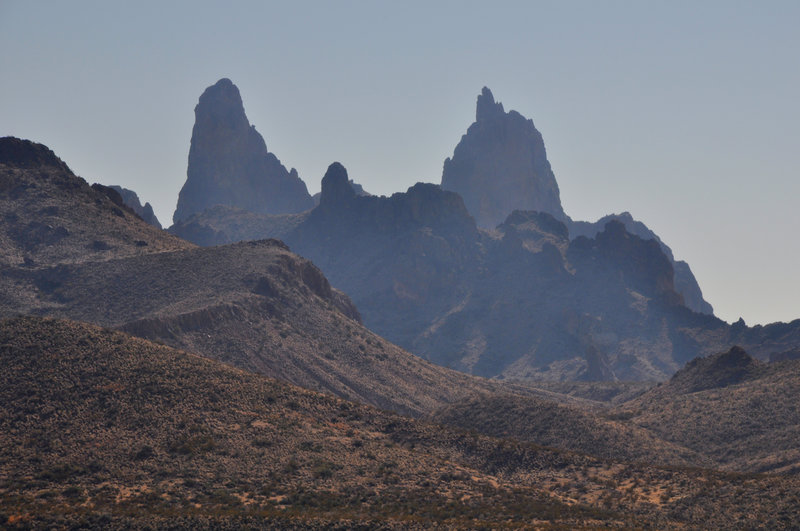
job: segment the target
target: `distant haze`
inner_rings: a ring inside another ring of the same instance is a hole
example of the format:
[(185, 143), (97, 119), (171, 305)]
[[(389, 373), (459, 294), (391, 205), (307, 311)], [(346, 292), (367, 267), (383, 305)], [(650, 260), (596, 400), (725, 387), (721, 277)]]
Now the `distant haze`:
[(161, 223), (169, 225), (184, 180), (195, 105), (204, 88), (227, 76), (240, 88), (248, 118), (287, 168), (295, 167), (313, 194), (330, 162), (341, 161), (353, 179), (373, 194), (392, 194), (420, 181), (440, 183), (443, 163), (474, 119), (475, 99), (486, 84), (498, 101), (532, 119), (543, 136), (567, 215), (583, 221), (627, 210), (654, 230), (692, 270), (717, 315), (731, 322), (742, 316), (750, 324), (800, 318), (800, 247), (798, 243), (800, 182), (800, 68), (800, 2), (751, 3), (723, 1), (685, 2), (256, 2), (45, 2), (2, 0), (0, 4), (0, 132), (45, 143), (86, 181), (125, 186), (152, 204)]

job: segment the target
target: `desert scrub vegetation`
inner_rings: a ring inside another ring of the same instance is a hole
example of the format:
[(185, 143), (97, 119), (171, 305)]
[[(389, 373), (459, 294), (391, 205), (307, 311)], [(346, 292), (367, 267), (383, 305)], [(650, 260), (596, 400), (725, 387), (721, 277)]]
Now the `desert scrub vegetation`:
[(723, 475), (713, 471), (614, 464), (585, 455), (553, 450), (520, 440), (501, 439), (408, 418), (306, 390), (127, 335), (72, 322), (30, 318), (0, 321), (0, 401), (7, 406), (0, 410), (0, 504), (6, 527), (80, 527), (104, 522), (113, 527), (207, 526), (212, 527), (299, 527), (314, 522), (347, 528), (353, 525), (472, 528), (523, 527), (533, 523), (573, 528), (595, 521), (607, 526), (698, 527), (709, 521), (736, 528), (763, 521), (786, 527), (797, 510), (798, 479), (790, 477)]

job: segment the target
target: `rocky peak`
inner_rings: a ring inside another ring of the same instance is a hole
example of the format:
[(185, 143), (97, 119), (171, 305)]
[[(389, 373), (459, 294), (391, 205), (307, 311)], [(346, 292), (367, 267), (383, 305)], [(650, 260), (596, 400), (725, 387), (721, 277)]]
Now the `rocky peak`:
[(216, 205), (227, 205), (260, 214), (279, 214), (300, 212), (313, 207), (313, 202), (304, 183), (294, 169), (288, 171), (275, 155), (269, 152), (263, 138), (248, 121), (238, 89), (228, 78), (220, 80), (203, 92), (195, 109), (195, 123), (192, 133), (186, 181), (180, 193), (176, 210), (173, 218), (176, 223)]
[(476, 116), (476, 121), (479, 122), (497, 117), (501, 117), (505, 113), (502, 103), (496, 103), (491, 90), (487, 87), (483, 87), (481, 94), (477, 97)]
[(742, 348), (738, 346), (734, 346), (727, 351), (706, 357), (695, 358), (673, 376), (668, 385), (679, 392), (689, 393), (733, 385), (758, 376), (763, 368), (763, 364), (753, 358)]
[(243, 102), (238, 88), (228, 78), (223, 78), (213, 85), (207, 88), (200, 97), (198, 104), (195, 109), (196, 123), (201, 123), (205, 127), (212, 126), (225, 128), (231, 131), (241, 130), (250, 126), (244, 111)]
[(320, 206), (325, 209), (338, 204), (348, 203), (356, 197), (356, 193), (350, 183), (346, 169), (340, 162), (333, 162), (328, 168), (321, 182), (321, 187)]
[(445, 160), (442, 177), (442, 188), (459, 193), (462, 197), (467, 208), (480, 227), (494, 228), (515, 210), (532, 210), (549, 213), (562, 222), (568, 220), (561, 205), (558, 186), (547, 158), (542, 137), (532, 122), (515, 111), (505, 112), (502, 104), (495, 101), (490, 89), (484, 87), (477, 100), (476, 113), (476, 122), (471, 125), (455, 149), (453, 157)]

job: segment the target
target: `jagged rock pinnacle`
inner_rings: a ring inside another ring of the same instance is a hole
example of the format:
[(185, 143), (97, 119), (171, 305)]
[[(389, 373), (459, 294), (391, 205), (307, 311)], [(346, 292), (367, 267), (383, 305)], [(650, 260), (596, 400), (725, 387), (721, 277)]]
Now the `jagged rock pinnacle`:
[(490, 90), (485, 86), (477, 99), (476, 122), (471, 125), (455, 149), (453, 157), (445, 160), (441, 184), (444, 189), (457, 192), (463, 197), (465, 205), (480, 227), (494, 228), (515, 210), (534, 210), (550, 214), (563, 223), (568, 219), (561, 206), (559, 189), (547, 158), (542, 137), (532, 122), (515, 111), (505, 112), (502, 104), (496, 102)]
[(195, 109), (196, 119), (192, 134), (186, 182), (180, 193), (177, 207), (173, 218), (176, 223), (216, 205), (227, 205), (257, 213), (278, 214), (299, 212), (313, 207), (313, 202), (304, 182), (299, 178), (296, 171), (288, 171), (273, 153), (269, 153), (263, 138), (248, 121), (238, 88), (227, 78), (223, 78), (203, 92)]
[(333, 162), (328, 168), (325, 175), (322, 180), (321, 187), (320, 206), (324, 208), (337, 204), (345, 203), (356, 197), (356, 193), (349, 181), (347, 171), (341, 163), (337, 162)]
[(476, 114), (476, 121), (480, 122), (497, 116), (502, 116), (504, 113), (504, 109), (502, 103), (496, 103), (491, 90), (487, 87), (483, 87), (481, 94), (477, 97)]

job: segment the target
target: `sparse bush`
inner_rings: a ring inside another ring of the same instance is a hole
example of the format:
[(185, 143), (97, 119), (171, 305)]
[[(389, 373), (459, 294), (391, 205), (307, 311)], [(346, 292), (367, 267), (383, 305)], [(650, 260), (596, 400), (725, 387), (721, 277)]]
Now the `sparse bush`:
[(144, 460), (154, 456), (155, 454), (154, 449), (150, 446), (145, 444), (134, 454), (133, 458), (136, 460)]

